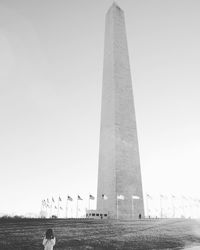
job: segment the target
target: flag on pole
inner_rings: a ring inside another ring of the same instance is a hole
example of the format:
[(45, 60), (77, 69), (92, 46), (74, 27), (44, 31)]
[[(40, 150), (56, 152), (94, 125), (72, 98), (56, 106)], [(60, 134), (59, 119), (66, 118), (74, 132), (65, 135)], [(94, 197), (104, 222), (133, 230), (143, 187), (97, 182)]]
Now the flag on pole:
[(72, 201), (74, 200), (69, 196), (68, 195), (67, 200)]
[(146, 194), (147, 197), (151, 199), (153, 198), (148, 194)]
[(107, 200), (109, 198), (104, 194), (102, 194), (102, 199)]
[(59, 195), (59, 201), (62, 201), (61, 197)]
[(89, 199), (94, 200), (96, 198), (94, 196), (90, 195), (89, 194)]
[(119, 200), (124, 200), (125, 196), (124, 198), (124, 195), (118, 195), (117, 198)]
[(55, 202), (54, 198), (52, 196), (52, 202)]
[(77, 199), (79, 200), (83, 200), (78, 194)]
[(135, 195), (134, 196), (133, 194), (132, 199), (140, 199), (140, 197)]
[(46, 206), (46, 201), (44, 200), (42, 200), (42, 206)]

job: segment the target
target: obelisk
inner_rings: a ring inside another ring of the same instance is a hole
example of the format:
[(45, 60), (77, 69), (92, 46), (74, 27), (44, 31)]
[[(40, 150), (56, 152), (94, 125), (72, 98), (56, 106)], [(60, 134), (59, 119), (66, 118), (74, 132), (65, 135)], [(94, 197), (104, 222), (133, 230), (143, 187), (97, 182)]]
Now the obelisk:
[(131, 76), (125, 26), (124, 11), (114, 2), (106, 14), (104, 50), (103, 80), (102, 95), (101, 120), (99, 158), (98, 180), (97, 201), (97, 210), (108, 211), (109, 218), (130, 219), (138, 218), (140, 214), (144, 217), (144, 209), (142, 183), (139, 154), (138, 142), (134, 104), (133, 97)]

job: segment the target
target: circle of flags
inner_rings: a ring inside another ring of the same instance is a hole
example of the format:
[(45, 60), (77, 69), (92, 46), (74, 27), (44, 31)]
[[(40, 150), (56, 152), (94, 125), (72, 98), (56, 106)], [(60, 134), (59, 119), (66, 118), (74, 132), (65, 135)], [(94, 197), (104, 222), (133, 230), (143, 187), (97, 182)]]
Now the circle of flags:
[[(169, 195), (160, 194), (156, 196), (153, 196), (149, 194), (144, 194), (145, 206), (145, 217), (148, 218), (200, 218), (200, 199), (189, 197), (183, 196), (185, 195), (179, 196), (173, 194)], [(74, 217), (78, 218), (81, 216), (81, 212), (80, 205), (84, 203), (81, 202), (84, 200), (79, 194), (75, 198), (68, 195), (64, 199), (59, 196), (56, 200), (54, 197), (43, 199), (41, 202), (41, 216), (46, 218), (50, 218), (54, 217), (58, 218), (61, 217), (70, 218)], [(119, 203), (129, 198), (122, 194), (117, 194), (116, 198), (117, 202), (116, 213), (117, 211), (117, 218), (119, 217), (119, 213), (118, 209)], [(132, 215), (134, 212), (134, 208), (136, 200), (142, 199), (137, 195), (131, 195), (132, 205)], [(88, 205), (86, 211), (90, 210), (91, 202), (95, 200), (95, 197), (91, 194), (89, 194), (87, 200), (88, 198)], [(104, 211), (104, 202), (110, 198), (105, 194), (101, 194), (102, 204), (102, 208)], [(74, 205), (74, 210), (76, 210), (76, 213), (73, 212), (72, 203), (76, 201), (76, 209)]]

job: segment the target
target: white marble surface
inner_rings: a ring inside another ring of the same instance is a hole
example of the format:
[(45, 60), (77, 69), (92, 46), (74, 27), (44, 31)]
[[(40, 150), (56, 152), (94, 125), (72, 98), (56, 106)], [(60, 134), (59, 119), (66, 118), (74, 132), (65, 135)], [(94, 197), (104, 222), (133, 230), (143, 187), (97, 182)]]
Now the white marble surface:
[[(115, 4), (113, 4), (106, 15), (106, 27), (105, 34), (104, 57), (103, 82), (102, 98), (101, 119), (100, 145), (98, 183), (97, 208), (107, 210), (112, 217), (116, 219), (117, 206), (119, 219), (125, 219), (138, 218), (139, 214), (144, 215), (144, 210), (142, 186), (137, 130), (133, 94), (127, 42), (124, 16), (124, 12)], [(122, 195), (126, 198), (123, 200), (117, 200), (117, 195)], [(102, 200), (101, 195), (104, 194), (109, 198), (106, 200)], [(132, 200), (132, 195), (141, 197), (137, 200)]]

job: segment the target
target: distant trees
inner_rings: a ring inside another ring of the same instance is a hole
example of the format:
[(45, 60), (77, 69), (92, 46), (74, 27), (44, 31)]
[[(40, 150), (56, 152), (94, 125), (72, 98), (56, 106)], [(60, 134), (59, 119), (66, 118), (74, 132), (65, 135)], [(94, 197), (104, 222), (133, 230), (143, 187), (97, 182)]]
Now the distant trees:
[(13, 219), (23, 219), (26, 217), (17, 215), (12, 216), (8, 215), (4, 215), (0, 217), (0, 220), (4, 220)]

